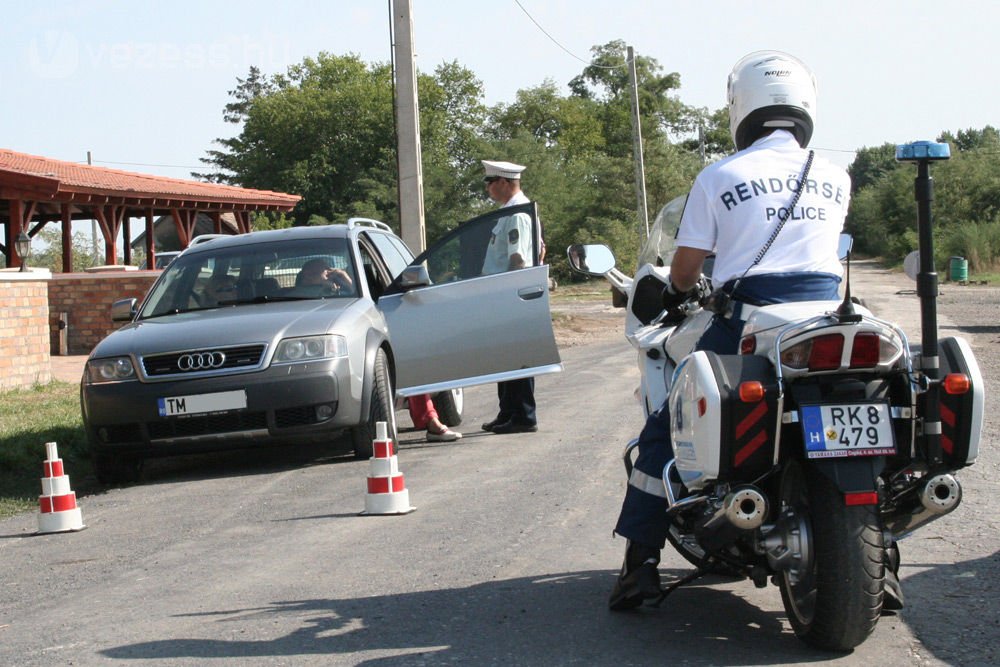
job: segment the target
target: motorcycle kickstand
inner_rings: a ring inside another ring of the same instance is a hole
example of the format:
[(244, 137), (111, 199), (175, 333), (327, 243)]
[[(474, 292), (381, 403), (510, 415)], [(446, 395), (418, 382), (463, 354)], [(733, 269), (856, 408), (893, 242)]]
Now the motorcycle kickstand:
[(666, 597), (678, 588), (684, 585), (692, 582), (710, 573), (708, 569), (703, 568), (699, 568), (692, 573), (684, 577), (665, 588), (660, 588), (660, 596), (648, 605), (654, 608), (658, 608)]

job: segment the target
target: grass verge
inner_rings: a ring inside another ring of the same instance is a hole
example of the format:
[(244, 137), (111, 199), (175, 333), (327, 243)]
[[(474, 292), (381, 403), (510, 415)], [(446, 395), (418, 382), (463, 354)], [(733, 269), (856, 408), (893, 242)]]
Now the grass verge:
[(36, 507), (41, 490), (42, 464), (46, 457), (45, 442), (56, 442), (66, 471), (70, 477), (74, 491), (81, 493), (80, 483), (93, 478), (92, 468), (88, 456), (80, 409), (78, 385), (56, 381), (24, 390), (14, 390), (0, 393), (0, 518), (7, 517)]

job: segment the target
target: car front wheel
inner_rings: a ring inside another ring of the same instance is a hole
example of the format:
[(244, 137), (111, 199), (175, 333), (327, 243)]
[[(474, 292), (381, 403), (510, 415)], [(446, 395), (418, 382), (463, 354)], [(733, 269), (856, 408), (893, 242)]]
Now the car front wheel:
[(449, 427), (454, 427), (458, 426), (462, 423), (462, 419), (464, 406), (464, 395), (462, 387), (453, 390), (443, 391), (435, 394), (433, 398), (435, 409), (438, 414), (440, 421)]
[(379, 349), (376, 353), (373, 369), (373, 378), (367, 419), (357, 426), (351, 429), (351, 434), (355, 458), (364, 459), (372, 457), (373, 453), (373, 442), (376, 436), (376, 424), (381, 421), (387, 423), (387, 438), (397, 443), (397, 436), (394, 407), (394, 398), (389, 371), (388, 363), (384, 350)]

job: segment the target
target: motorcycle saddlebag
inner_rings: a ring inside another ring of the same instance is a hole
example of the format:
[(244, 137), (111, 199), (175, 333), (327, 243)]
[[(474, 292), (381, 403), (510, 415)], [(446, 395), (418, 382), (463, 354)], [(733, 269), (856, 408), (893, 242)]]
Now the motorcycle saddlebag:
[(948, 373), (962, 373), (969, 377), (971, 385), (970, 391), (957, 396), (940, 391), (940, 406), (942, 430), (941, 442), (944, 461), (955, 469), (970, 465), (976, 461), (983, 422), (984, 404), (984, 384), (979, 368), (969, 344), (962, 338), (949, 337), (939, 340), (940, 377), (944, 378)]
[[(749, 355), (718, 355), (712, 352), (698, 351), (685, 358), (675, 371), (668, 401), (670, 408), (672, 441), (676, 459), (676, 467), (685, 486), (691, 490), (697, 490), (712, 482), (749, 482), (768, 471), (773, 465), (775, 432), (780, 418), (777, 405), (778, 387), (776, 375), (770, 362), (765, 357)], [(745, 403), (739, 396), (740, 384), (748, 381), (759, 381), (765, 390), (763, 399)]]

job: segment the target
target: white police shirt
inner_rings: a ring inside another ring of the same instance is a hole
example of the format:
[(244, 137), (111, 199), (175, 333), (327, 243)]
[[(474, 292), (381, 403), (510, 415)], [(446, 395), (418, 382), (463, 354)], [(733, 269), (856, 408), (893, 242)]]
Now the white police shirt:
[[(529, 215), (522, 213), (512, 215), (499, 218), (491, 233), (491, 238), (487, 249), (482, 271), (483, 275), (493, 274), (508, 271), (510, 263), (510, 257), (515, 254), (519, 254), (523, 258), (525, 267), (533, 266), (533, 258), (531, 236), (531, 221)], [(518, 192), (500, 208), (504, 208), (529, 203), (530, 199), (522, 192)]]
[(850, 180), (845, 170), (815, 155), (801, 196), (789, 212), (788, 208), (794, 198), (808, 154), (788, 131), (777, 130), (753, 143), (750, 147), (703, 169), (696, 179), (685, 206), (675, 245), (716, 252), (712, 279), (716, 287), (743, 275), (765, 244), (782, 216), (789, 218), (758, 265), (750, 269), (747, 275), (794, 272), (820, 272), (841, 276), (842, 268), (836, 252), (848, 208), (850, 193)]

